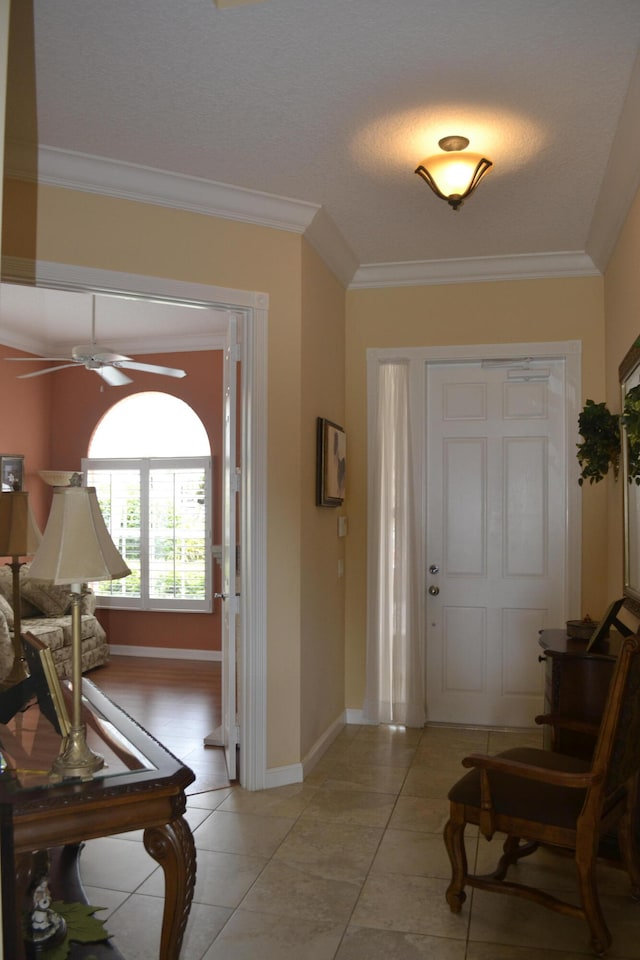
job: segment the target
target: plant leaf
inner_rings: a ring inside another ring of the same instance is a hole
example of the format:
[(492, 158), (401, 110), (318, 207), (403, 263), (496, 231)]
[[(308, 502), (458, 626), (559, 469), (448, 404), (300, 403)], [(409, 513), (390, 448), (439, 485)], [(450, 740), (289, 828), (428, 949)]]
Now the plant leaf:
[(69, 955), (71, 942), (92, 943), (103, 941), (109, 939), (110, 935), (100, 920), (93, 915), (98, 911), (105, 908), (74, 902), (70, 903), (56, 901), (51, 904), (51, 908), (65, 919), (67, 926), (66, 938), (59, 944), (53, 947), (43, 950), (39, 954), (40, 960), (67, 960)]

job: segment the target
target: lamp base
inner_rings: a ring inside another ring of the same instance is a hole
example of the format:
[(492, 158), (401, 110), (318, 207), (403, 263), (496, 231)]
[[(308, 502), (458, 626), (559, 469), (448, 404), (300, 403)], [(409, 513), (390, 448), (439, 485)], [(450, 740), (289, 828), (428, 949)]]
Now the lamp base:
[(60, 752), (53, 764), (50, 773), (51, 781), (73, 778), (78, 778), (82, 780), (91, 780), (95, 772), (104, 766), (104, 758), (90, 750), (86, 742), (84, 724), (72, 727), (68, 735), (63, 739)]

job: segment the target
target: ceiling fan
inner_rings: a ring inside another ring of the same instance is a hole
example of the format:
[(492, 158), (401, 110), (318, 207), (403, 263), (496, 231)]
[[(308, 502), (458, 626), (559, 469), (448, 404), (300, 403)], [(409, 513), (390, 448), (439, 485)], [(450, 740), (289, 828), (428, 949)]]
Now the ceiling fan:
[(91, 343), (78, 345), (72, 348), (70, 356), (60, 357), (8, 357), (7, 360), (33, 362), (40, 360), (60, 362), (60, 365), (39, 370), (18, 376), (18, 379), (32, 378), (76, 366), (81, 366), (96, 373), (110, 386), (119, 386), (134, 382), (123, 372), (123, 369), (140, 371), (177, 378), (186, 377), (186, 372), (180, 369), (135, 361), (129, 357), (101, 347), (95, 341), (95, 296), (92, 296), (92, 322)]

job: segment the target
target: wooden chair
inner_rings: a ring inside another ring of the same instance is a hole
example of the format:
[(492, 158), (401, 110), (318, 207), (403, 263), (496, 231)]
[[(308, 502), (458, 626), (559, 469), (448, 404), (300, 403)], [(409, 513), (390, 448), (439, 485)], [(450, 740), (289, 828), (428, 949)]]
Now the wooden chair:
[[(464, 886), (526, 898), (562, 914), (587, 920), (594, 954), (602, 957), (612, 941), (602, 912), (597, 891), (595, 869), (600, 839), (616, 827), (622, 860), (631, 881), (631, 897), (640, 900), (640, 869), (633, 826), (638, 800), (638, 772), (640, 768), (640, 635), (625, 639), (614, 672), (592, 760), (584, 760), (541, 749), (516, 747), (493, 757), (474, 753), (461, 761), (464, 767), (473, 768), (449, 791), (450, 817), (443, 833), (452, 868), (452, 879), (445, 895), (452, 911), (458, 914), (466, 897)], [(535, 887), (505, 880), (509, 867), (541, 846), (548, 846), (570, 852), (576, 863), (580, 906), (559, 899)], [(463, 832), (467, 823), (476, 824), (488, 840), (496, 831), (507, 835), (495, 873), (485, 876), (468, 874)], [(562, 724), (561, 717), (545, 716), (535, 718), (538, 723)]]

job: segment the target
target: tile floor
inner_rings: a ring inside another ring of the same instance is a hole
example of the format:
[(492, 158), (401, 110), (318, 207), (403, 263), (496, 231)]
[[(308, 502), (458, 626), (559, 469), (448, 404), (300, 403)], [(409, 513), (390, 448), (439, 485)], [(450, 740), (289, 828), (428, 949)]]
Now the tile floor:
[[(416, 730), (347, 726), (304, 783), (251, 794), (235, 786), (198, 793), (198, 780), (190, 789), (187, 814), (196, 842), (198, 863), (195, 895), (180, 960), (538, 960), (571, 960), (590, 955), (586, 925), (521, 900), (471, 891), (460, 915), (451, 914), (444, 898), (449, 869), (441, 833), (447, 816), (446, 791), (461, 773), (460, 758), (472, 751), (496, 752), (518, 743), (538, 742), (538, 734), (435, 728)], [(106, 908), (100, 915), (127, 960), (150, 960), (157, 956), (163, 891), (162, 872), (145, 853), (139, 834), (130, 834), (88, 842), (81, 856), (81, 872), (90, 902)], [(628, 898), (624, 872), (605, 867), (601, 868), (602, 905), (614, 937), (610, 958), (640, 959), (640, 907)], [(551, 874), (556, 890), (574, 887), (571, 863), (538, 853), (513, 870)], [(487, 867), (498, 859), (500, 840), (489, 843), (470, 835), (469, 856)]]

